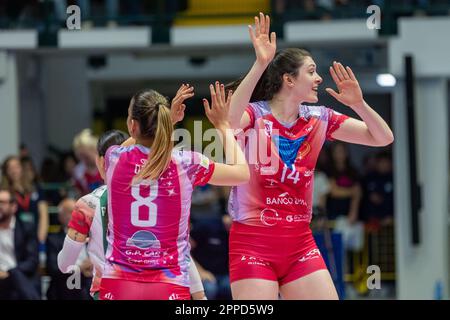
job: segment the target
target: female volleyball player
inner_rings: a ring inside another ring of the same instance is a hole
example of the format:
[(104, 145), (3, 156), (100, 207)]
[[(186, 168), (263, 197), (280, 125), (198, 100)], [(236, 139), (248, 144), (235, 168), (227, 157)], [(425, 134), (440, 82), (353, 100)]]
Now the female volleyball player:
[[(302, 103), (318, 103), (318, 89), (323, 79), (317, 74), (315, 61), (307, 51), (299, 49), (286, 49), (276, 53), (276, 36), (273, 31), (269, 37), (270, 18), (261, 13), (255, 20), (255, 28), (249, 27), (250, 37), (256, 53), (256, 61), (244, 79), (228, 86), (236, 89), (231, 101), (230, 120), (232, 127), (242, 129), (247, 138), (246, 156), (260, 152), (263, 141), (268, 142), (272, 162), (268, 165), (260, 161), (249, 161), (251, 176), (249, 183), (232, 188), (230, 197), (229, 210), (234, 220), (230, 235), (230, 279), (234, 299), (277, 299), (280, 293), (283, 299), (338, 299), (337, 294), (329, 273), (313, 238), (310, 226), (312, 207), (313, 173), (318, 155), (326, 139), (334, 139), (371, 146), (384, 146), (393, 142), (393, 134), (385, 121), (364, 101), (362, 91), (351, 69), (335, 61), (330, 68), (330, 73), (338, 88), (338, 92), (327, 87), (327, 92), (340, 102), (350, 107), (361, 117), (362, 121), (345, 116), (323, 106), (308, 107)], [(253, 130), (258, 143), (251, 143), (251, 135), (246, 134)], [(259, 150), (250, 150), (255, 144)]]
[(207, 117), (222, 135), (227, 159), (231, 161), (232, 165), (214, 163), (199, 153), (174, 149), (172, 140), (173, 126), (171, 114), (166, 99), (154, 90), (147, 90), (139, 92), (132, 98), (129, 106), (127, 124), (130, 135), (135, 141), (130, 141), (119, 147), (114, 146), (108, 149), (105, 159), (108, 193), (108, 245), (100, 292), (100, 299), (189, 299), (189, 286), (188, 269), (190, 264), (189, 245), (189, 218), (191, 197), (194, 186), (209, 183), (219, 185), (235, 185), (247, 182), (249, 178), (248, 167), (244, 155), (238, 146), (230, 129), (228, 115), (231, 98), (231, 92), (226, 98), (224, 88), (216, 82), (216, 86), (210, 86), (212, 106), (204, 99), (204, 106)]
[[(93, 278), (90, 290), (91, 295), (96, 301), (98, 298), (100, 285), (104, 263), (106, 246), (107, 212), (107, 198), (106, 185), (98, 188), (89, 194), (84, 196), (77, 201), (75, 209), (72, 213), (71, 219), (68, 225), (68, 231), (65, 239), (63, 248), (58, 255), (58, 268), (64, 273), (73, 271), (71, 267), (75, 265), (78, 257), (86, 243), (88, 237), (87, 248), (88, 254), (94, 266)], [(126, 134), (118, 130), (113, 130), (105, 133), (99, 138), (97, 147), (98, 155), (96, 163), (99, 171), (103, 179), (105, 178), (104, 157), (108, 148), (114, 145), (121, 145), (128, 138)], [(197, 269), (195, 263), (191, 263), (189, 271), (190, 285), (190, 292), (194, 300), (206, 299), (203, 286)]]

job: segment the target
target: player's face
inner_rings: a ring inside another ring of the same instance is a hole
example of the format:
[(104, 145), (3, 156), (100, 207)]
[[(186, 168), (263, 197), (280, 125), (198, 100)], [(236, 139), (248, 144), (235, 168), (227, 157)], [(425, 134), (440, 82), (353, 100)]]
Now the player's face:
[(303, 64), (300, 68), (297, 76), (294, 80), (294, 86), (296, 91), (296, 95), (301, 102), (316, 103), (318, 102), (318, 86), (322, 83), (323, 79), (319, 76), (316, 69), (316, 65), (314, 61), (311, 57), (305, 57)]

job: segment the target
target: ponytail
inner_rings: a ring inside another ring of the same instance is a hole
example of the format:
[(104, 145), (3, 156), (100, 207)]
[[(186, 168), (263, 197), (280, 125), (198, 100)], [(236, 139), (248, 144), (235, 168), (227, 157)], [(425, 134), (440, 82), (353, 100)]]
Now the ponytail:
[(140, 181), (144, 179), (157, 180), (167, 168), (171, 160), (172, 151), (174, 144), (172, 139), (173, 127), (171, 116), (169, 108), (162, 104), (158, 104), (156, 133), (155, 133), (150, 152), (148, 156), (148, 160), (139, 173), (133, 178), (133, 183)]

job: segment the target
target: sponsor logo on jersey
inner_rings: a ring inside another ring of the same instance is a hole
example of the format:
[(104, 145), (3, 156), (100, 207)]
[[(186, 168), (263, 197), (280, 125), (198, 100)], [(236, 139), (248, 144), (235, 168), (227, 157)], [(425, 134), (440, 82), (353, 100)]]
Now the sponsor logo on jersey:
[(134, 233), (131, 238), (128, 239), (126, 243), (127, 246), (131, 247), (133, 246), (142, 249), (148, 249), (150, 248), (155, 249), (160, 249), (161, 247), (159, 240), (157, 238), (152, 232), (144, 230), (141, 230)]
[(277, 224), (278, 222), (282, 220), (282, 218), (280, 218), (276, 210), (267, 208), (263, 210), (262, 210), (260, 214), (260, 219), (263, 224), (267, 226), (273, 226)]
[(265, 179), (265, 188), (274, 188), (278, 187), (278, 181), (274, 179)]
[(277, 172), (278, 168), (273, 166), (261, 166), (260, 169), (260, 174), (263, 175), (275, 175)]
[(274, 205), (272, 204), (281, 205), (298, 205), (307, 206), (307, 202), (303, 199), (295, 197), (291, 197), (289, 193), (290, 192), (283, 192), (285, 193), (281, 193), (278, 197), (267, 197), (266, 200), (266, 205)]
[(287, 215), (285, 218), (285, 220), (289, 223), (296, 222), (300, 222), (309, 221), (310, 217), (310, 215), (308, 214), (297, 214), (295, 215)]
[(314, 170), (305, 170), (303, 174), (304, 174), (304, 177), (308, 177), (313, 176), (314, 172)]
[(266, 136), (270, 137), (272, 133), (273, 127), (273, 122), (265, 119), (263, 119), (264, 127), (265, 132)]

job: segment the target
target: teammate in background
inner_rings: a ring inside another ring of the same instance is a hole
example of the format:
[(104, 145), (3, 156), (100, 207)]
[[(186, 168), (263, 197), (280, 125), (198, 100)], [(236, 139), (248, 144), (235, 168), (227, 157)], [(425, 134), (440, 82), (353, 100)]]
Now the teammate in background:
[[(236, 91), (231, 101), (230, 118), (232, 127), (246, 132), (250, 129), (256, 129), (257, 147), (263, 141), (268, 140), (274, 166), (266, 167), (261, 163), (249, 163), (251, 175), (249, 183), (233, 188), (230, 196), (229, 211), (234, 220), (230, 235), (230, 280), (234, 299), (278, 299), (279, 292), (284, 299), (338, 299), (336, 289), (312, 235), (310, 224), (312, 209), (313, 176), (317, 158), (325, 140), (334, 139), (371, 146), (384, 146), (393, 142), (393, 135), (387, 124), (365, 101), (360, 87), (351, 69), (335, 61), (330, 68), (330, 73), (338, 88), (338, 92), (327, 87), (326, 91), (340, 102), (354, 110), (363, 120), (353, 119), (322, 106), (307, 106), (302, 103), (318, 103), (318, 89), (323, 79), (317, 74), (315, 61), (307, 51), (295, 48), (285, 49), (276, 53), (276, 36), (273, 31), (269, 37), (270, 18), (261, 14), (255, 18), (255, 28), (249, 27), (250, 37), (256, 53), (256, 60), (248, 74), (241, 80), (228, 86)], [(256, 150), (250, 150), (251, 143), (246, 143), (246, 155), (253, 154)]]
[(100, 298), (111, 300), (134, 299), (148, 299), (177, 300), (190, 298), (188, 269), (192, 262), (190, 257), (189, 234), (189, 218), (193, 187), (210, 183), (216, 185), (235, 185), (248, 182), (249, 172), (245, 157), (235, 140), (228, 121), (228, 114), (231, 98), (231, 91), (226, 98), (224, 86), (216, 82), (216, 86), (210, 85), (212, 105), (205, 99), (203, 101), (206, 115), (219, 132), (224, 146), (226, 156), (231, 165), (212, 162), (200, 153), (174, 149), (172, 140), (173, 124), (182, 118), (183, 113), (180, 105), (180, 117), (174, 118), (164, 97), (154, 90), (142, 90), (132, 97), (128, 111), (127, 126), (132, 138), (120, 147), (114, 146), (108, 149), (105, 158), (108, 192), (108, 228), (106, 260), (100, 291)]

